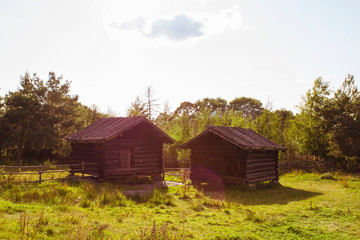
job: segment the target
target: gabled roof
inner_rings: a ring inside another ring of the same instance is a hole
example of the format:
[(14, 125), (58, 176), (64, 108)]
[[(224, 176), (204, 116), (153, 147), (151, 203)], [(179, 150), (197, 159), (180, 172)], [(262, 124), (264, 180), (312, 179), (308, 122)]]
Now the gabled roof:
[(124, 117), (102, 118), (97, 121), (77, 132), (67, 137), (66, 140), (76, 143), (100, 143), (108, 141), (120, 135), (126, 131), (136, 126), (141, 123), (146, 122), (158, 132), (160, 136), (164, 138), (164, 142), (168, 143), (172, 143), (174, 140), (171, 138), (164, 132), (145, 117), (141, 116), (136, 116), (132, 117)]
[(231, 127), (211, 126), (207, 126), (206, 130), (197, 136), (180, 146), (182, 148), (191, 148), (191, 145), (198, 141), (200, 139), (204, 137), (208, 134), (214, 134), (226, 141), (235, 145), (245, 150), (259, 150), (268, 151), (266, 150), (275, 151), (284, 151), (287, 149), (280, 145), (275, 143), (264, 137), (254, 131), (249, 129), (245, 129), (238, 127)]

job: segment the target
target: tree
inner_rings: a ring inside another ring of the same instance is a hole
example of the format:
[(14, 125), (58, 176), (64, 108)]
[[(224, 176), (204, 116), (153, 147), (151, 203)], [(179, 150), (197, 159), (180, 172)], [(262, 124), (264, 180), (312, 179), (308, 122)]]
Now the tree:
[(334, 97), (330, 99), (325, 105), (322, 111), (322, 117), (326, 131), (330, 132), (333, 145), (331, 154), (338, 159), (339, 157), (345, 159), (354, 158), (360, 168), (360, 94), (355, 82), (354, 76), (348, 75), (345, 79), (341, 87), (335, 92)]
[(299, 106), (300, 112), (297, 118), (296, 123), (300, 133), (299, 142), (302, 153), (313, 155), (319, 157), (325, 158), (328, 154), (329, 150), (329, 134), (325, 131), (324, 124), (322, 116), (322, 112), (325, 106), (329, 99), (330, 92), (328, 83), (323, 81), (321, 77), (320, 77), (314, 81), (314, 86), (307, 92), (305, 97), (302, 97), (302, 102)]
[(273, 141), (278, 142), (277, 140), (276, 123), (277, 121), (278, 123), (278, 118), (276, 114), (270, 109), (264, 109), (263, 113), (260, 115), (254, 120), (255, 124), (255, 128), (254, 130), (261, 135)]
[(180, 115), (187, 114), (192, 117), (195, 115), (196, 109), (194, 104), (190, 102), (186, 101), (185, 101), (180, 104), (180, 105), (174, 112), (174, 114)]
[(41, 137), (46, 140), (43, 148), (50, 152), (54, 157), (55, 155), (63, 157), (67, 156), (70, 152), (70, 145), (65, 140), (66, 137), (81, 128), (86, 124), (91, 123), (90, 121), (93, 120), (100, 116), (93, 115), (93, 119), (87, 119), (88, 115), (87, 114), (88, 110), (78, 102), (78, 95), (70, 95), (70, 81), (63, 81), (63, 76), (56, 76), (55, 72), (50, 72), (48, 80), (46, 83), (45, 97), (45, 101), (43, 105), (43, 110), (46, 114), (43, 120), (43, 129), (46, 130), (41, 133)]
[(83, 106), (86, 115), (85, 120), (86, 118), (86, 125), (88, 125), (95, 121), (108, 115), (110, 116), (114, 116), (116, 114), (112, 113), (107, 113), (105, 114), (101, 113), (101, 112), (98, 106), (94, 104), (93, 103), (90, 107), (86, 106)]
[(194, 117), (192, 109), (192, 103), (188, 102), (184, 102), (180, 104), (180, 105), (170, 116), (168, 124), (167, 131), (170, 135), (172, 137), (179, 143), (181, 144), (185, 142), (195, 135), (193, 135), (194, 123)]
[(251, 98), (243, 97), (238, 97), (240, 98), (236, 98), (229, 103), (229, 108), (234, 110), (236, 112), (242, 112), (244, 118), (252, 117), (254, 120), (257, 116), (261, 115), (264, 109), (262, 105), (264, 105), (259, 100)]
[(8, 147), (15, 147), (17, 150), (17, 156), (16, 165), (20, 165), (24, 150), (28, 150), (41, 147), (43, 144), (36, 136), (38, 132), (42, 132), (41, 130), (42, 126), (41, 121), (43, 118), (42, 106), (41, 105), (45, 97), (44, 89), (45, 87), (43, 83), (35, 73), (32, 77), (29, 73), (25, 73), (25, 75), (20, 77), (20, 86), (16, 92), (9, 92), (5, 97), (4, 103), (5, 105), (5, 113), (2, 119), (2, 127), (5, 131), (6, 135), (6, 142), (2, 144)]
[(139, 97), (138, 95), (135, 100), (127, 110), (127, 115), (128, 117), (135, 116), (145, 116), (146, 114), (145, 103), (143, 103)]
[(290, 128), (289, 127), (290, 122), (289, 120), (293, 118), (293, 114), (291, 111), (284, 109), (279, 109), (281, 110), (277, 110), (274, 112), (277, 117), (278, 117), (279, 121), (277, 129), (278, 129), (278, 134), (280, 137), (280, 141), (279, 143), (284, 146), (285, 146), (286, 129)]
[(194, 106), (197, 111), (201, 111), (203, 109), (207, 109), (211, 111), (211, 113), (215, 113), (217, 112), (224, 113), (227, 109), (227, 102), (226, 100), (219, 97), (217, 98), (205, 98), (201, 100), (197, 100), (194, 105)]
[(150, 84), (148, 87), (147, 85), (144, 95), (145, 98), (146, 114), (149, 120), (153, 120), (155, 114), (158, 112), (159, 104), (157, 103), (158, 99), (155, 98), (155, 93), (153, 88)]
[(49, 158), (64, 159), (70, 154), (70, 145), (64, 138), (91, 123), (104, 115), (99, 113), (96, 108), (92, 109), (82, 105), (78, 101), (78, 96), (70, 96), (70, 82), (67, 81), (63, 82), (62, 76), (57, 77), (55, 73), (50, 72), (48, 81), (45, 83), (35, 74), (31, 75), (27, 73), (20, 77), (20, 87), (14, 92), (9, 92), (4, 99), (4, 112), (0, 119), (0, 125), (2, 141), (0, 141), (2, 151), (15, 149), (17, 153), (16, 161), (16, 165), (20, 165), (23, 159), (30, 161), (37, 159), (41, 161)]
[(162, 112), (158, 114), (157, 118), (155, 120), (155, 124), (159, 127), (163, 129), (163, 130), (168, 129), (169, 125), (172, 115), (171, 110), (170, 112), (170, 107), (168, 102), (166, 102), (165, 101), (163, 110)]

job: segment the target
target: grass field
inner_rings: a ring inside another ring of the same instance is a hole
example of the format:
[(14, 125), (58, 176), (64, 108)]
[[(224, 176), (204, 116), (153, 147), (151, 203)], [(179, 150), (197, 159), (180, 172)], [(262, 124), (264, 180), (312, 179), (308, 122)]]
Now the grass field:
[(158, 189), (153, 192), (143, 196), (138, 195), (124, 196), (123, 191), (137, 188), (137, 186), (117, 183), (102, 183), (75, 181), (57, 182), (53, 181), (28, 184), (14, 184), (3, 178), (0, 186), (0, 239), (360, 239), (360, 178), (347, 175), (306, 173), (295, 172), (281, 176), (279, 185), (268, 185), (260, 186), (256, 189), (240, 189), (234, 186), (225, 187), (223, 191), (210, 193), (199, 191), (191, 187), (186, 190), (181, 186)]

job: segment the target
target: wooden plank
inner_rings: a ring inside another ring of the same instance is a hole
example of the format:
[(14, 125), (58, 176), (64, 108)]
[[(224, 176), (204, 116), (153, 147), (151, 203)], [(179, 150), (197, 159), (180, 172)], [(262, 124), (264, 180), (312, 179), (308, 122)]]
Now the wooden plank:
[(213, 152), (218, 151), (222, 152), (227, 151), (237, 151), (234, 149), (225, 147), (218, 145), (214, 144), (216, 145), (212, 145), (200, 146), (194, 147), (192, 148), (192, 152), (200, 152), (202, 153), (210, 151)]
[(277, 152), (276, 154), (274, 153), (252, 153), (248, 155), (247, 160), (252, 160), (264, 158), (266, 159), (269, 158), (277, 158)]
[(92, 147), (88, 146), (89, 147), (77, 147), (76, 145), (74, 146), (73, 146), (72, 150), (75, 151), (82, 152), (86, 152), (95, 153), (98, 151)]
[(139, 154), (135, 153), (134, 155), (134, 159), (161, 159), (162, 155), (161, 157), (161, 153), (151, 154)]
[(162, 162), (161, 158), (157, 158), (155, 159), (133, 159), (133, 163), (153, 163), (151, 162), (158, 163), (162, 163)]
[(131, 166), (131, 155), (132, 151), (131, 148), (121, 148), (123, 149), (119, 149), (119, 163), (118, 167), (121, 168), (130, 168)]
[(245, 181), (244, 179), (240, 177), (224, 176), (220, 176), (222, 180), (226, 183), (244, 183)]
[(248, 163), (246, 168), (247, 170), (256, 168), (267, 167), (274, 166), (274, 167), (276, 166), (276, 162), (275, 161), (273, 162), (267, 162), (254, 164), (250, 164)]
[(136, 146), (134, 147), (134, 151), (146, 151), (156, 149), (160, 150), (162, 148), (158, 146), (160, 145), (155, 144), (151, 144), (147, 143), (147, 144), (142, 145), (144, 146)]
[(260, 159), (248, 160), (246, 161), (250, 164), (254, 164), (264, 162), (271, 162), (269, 161), (274, 162), (277, 160), (274, 158), (262, 158)]
[(259, 182), (270, 181), (277, 180), (276, 175), (271, 175), (273, 176), (269, 176), (260, 178), (256, 178), (247, 180), (247, 183), (250, 184), (256, 183)]
[(115, 174), (132, 173), (142, 172), (151, 171), (157, 171), (161, 170), (160, 168), (156, 167), (148, 167), (144, 168), (136, 168), (120, 169), (107, 169), (106, 173), (109, 174)]
[(155, 167), (159, 167), (159, 169), (162, 165), (161, 162), (153, 162), (149, 163), (134, 163), (134, 167), (136, 168), (140, 168)]
[(152, 154), (161, 153), (163, 152), (159, 149), (149, 149), (145, 150), (134, 150), (134, 153), (139, 154)]
[(276, 167), (274, 166), (270, 167), (260, 168), (248, 169), (247, 172), (249, 174), (257, 172), (264, 172), (273, 170), (276, 171)]
[(247, 178), (249, 179), (260, 178), (268, 176), (272, 176), (272, 175), (276, 176), (276, 171), (274, 170), (270, 171), (264, 172), (251, 173), (253, 174), (247, 174)]
[(120, 179), (129, 176), (149, 176), (158, 174), (162, 174), (162, 171), (160, 170), (150, 170), (146, 171), (141, 171), (129, 173), (125, 173), (117, 174), (119, 173), (114, 174), (110, 173), (107, 173), (106, 178), (109, 179)]
[(207, 164), (200, 163), (196, 163), (192, 162), (191, 164), (192, 168), (199, 167), (206, 169), (207, 169), (218, 172), (218, 171), (227, 172), (228, 168), (226, 165), (219, 165), (215, 163), (205, 163)]
[(114, 169), (110, 172), (127, 172), (142, 171), (157, 170), (159, 169), (155, 167), (148, 167), (146, 168), (136, 168), (120, 169)]

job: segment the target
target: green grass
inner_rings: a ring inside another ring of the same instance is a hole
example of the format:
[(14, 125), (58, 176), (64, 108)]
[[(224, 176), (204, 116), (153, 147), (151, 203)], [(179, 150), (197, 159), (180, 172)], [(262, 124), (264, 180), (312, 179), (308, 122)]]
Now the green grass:
[(144, 195), (123, 196), (123, 191), (136, 188), (136, 187), (119, 183), (102, 183), (75, 181), (34, 183), (30, 184), (13, 184), (9, 181), (1, 182), (0, 187), (0, 239), (360, 239), (360, 178), (335, 173), (328, 177), (313, 173), (294, 172), (280, 177), (280, 185), (261, 185), (256, 189), (241, 188), (236, 186), (225, 187), (224, 192), (202, 192), (191, 187), (185, 191), (182, 186), (159, 189)]

